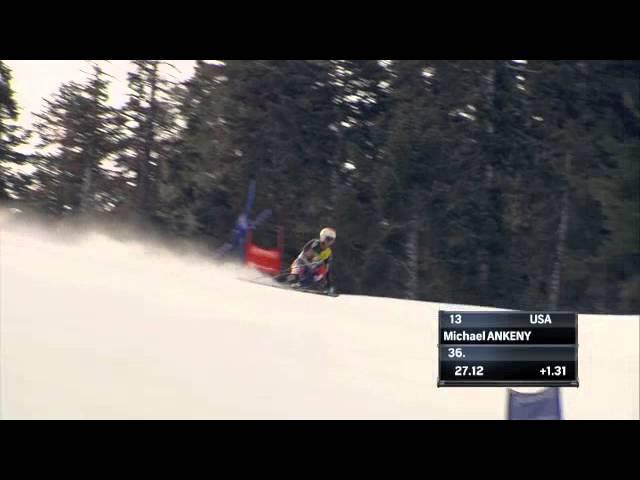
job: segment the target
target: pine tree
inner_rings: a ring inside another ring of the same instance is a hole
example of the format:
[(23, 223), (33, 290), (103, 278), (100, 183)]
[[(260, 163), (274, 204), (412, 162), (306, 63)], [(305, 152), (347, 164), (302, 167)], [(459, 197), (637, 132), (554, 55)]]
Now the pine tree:
[[(388, 104), (390, 72), (382, 62), (374, 60), (334, 60), (331, 75), (332, 83), (335, 87), (334, 101), (336, 113), (335, 123), (330, 126), (335, 133), (337, 145), (333, 162), (328, 208), (330, 223), (339, 229), (340, 243), (337, 252), (339, 260), (334, 263), (335, 277), (339, 279), (340, 291), (351, 293), (365, 293), (363, 284), (365, 273), (372, 258), (371, 250), (379, 237), (381, 216), (376, 208), (372, 178), (372, 172), (376, 172), (378, 153), (383, 137), (380, 133), (380, 126)], [(376, 285), (373, 279), (369, 285)]]
[(46, 109), (35, 115), (38, 119), (35, 126), (41, 141), (38, 146), (41, 150), (36, 177), (39, 183), (39, 188), (35, 195), (46, 210), (59, 214), (65, 212), (73, 214), (107, 211), (113, 208), (110, 179), (105, 163), (114, 151), (118, 134), (117, 112), (107, 104), (109, 83), (99, 65), (94, 64), (92, 77), (85, 83), (70, 82), (63, 85), (53, 99), (46, 100)]
[[(633, 239), (637, 231), (637, 218), (631, 213), (637, 209), (637, 189), (631, 188), (629, 197), (623, 193), (626, 180), (637, 183), (638, 177), (631, 160), (638, 137), (638, 118), (632, 113), (637, 102), (637, 81), (627, 75), (635, 69), (637, 79), (637, 62), (601, 61), (547, 61), (531, 63), (531, 68), (538, 72), (532, 77), (537, 123), (535, 130), (540, 142), (540, 156), (546, 157), (548, 166), (546, 201), (547, 222), (539, 222), (537, 228), (541, 238), (554, 238), (548, 280), (541, 285), (550, 306), (566, 306), (579, 305), (587, 311), (604, 312), (619, 308), (622, 297), (627, 309), (629, 305), (623, 286), (634, 285), (639, 265), (633, 266), (633, 241), (618, 243), (621, 238)], [(613, 245), (623, 245), (628, 255), (617, 256), (621, 251)]]
[(179, 133), (174, 152), (169, 158), (167, 165), (169, 181), (161, 183), (161, 206), (157, 215), (171, 230), (185, 234), (207, 235), (215, 244), (226, 240), (226, 235), (231, 229), (234, 218), (229, 203), (232, 192), (223, 155), (225, 151), (228, 133), (223, 115), (223, 98), (221, 94), (224, 82), (224, 65), (219, 63), (209, 63), (197, 61), (193, 76), (175, 93), (179, 111), (184, 124)]
[(174, 149), (178, 127), (175, 100), (175, 83), (167, 80), (159, 68), (165, 63), (155, 60), (133, 60), (134, 70), (128, 74), (129, 98), (121, 113), (124, 117), (125, 125), (124, 139), (119, 144), (118, 162), (135, 172), (134, 187), (134, 197), (129, 202), (129, 214), (133, 220), (144, 224), (158, 219), (160, 184), (169, 182), (169, 170), (167, 165)]
[(420, 294), (421, 270), (421, 260), (425, 254), (421, 249), (421, 237), (425, 230), (428, 217), (431, 187), (436, 178), (436, 172), (443, 160), (443, 138), (439, 129), (439, 112), (425, 72), (429, 65), (427, 61), (396, 61), (394, 68), (396, 76), (391, 86), (391, 99), (392, 105), (386, 127), (386, 139), (381, 151), (381, 159), (377, 181), (378, 203), (386, 230), (385, 236), (386, 252), (394, 260), (387, 262), (394, 269), (388, 274), (395, 279), (396, 286), (392, 288), (396, 295), (411, 298), (418, 298)]
[(0, 201), (5, 201), (12, 197), (16, 198), (24, 194), (25, 186), (29, 180), (9, 169), (9, 163), (22, 163), (26, 160), (25, 156), (17, 152), (16, 148), (25, 142), (27, 137), (19, 128), (16, 123), (18, 115), (18, 109), (11, 83), (12, 76), (9, 68), (4, 62), (0, 61)]
[[(236, 185), (247, 185), (250, 178), (257, 177), (258, 191), (255, 209), (272, 208), (274, 212), (274, 222), (283, 224), (287, 232), (288, 244), (287, 257), (296, 254), (302, 243), (317, 233), (318, 225), (325, 224), (329, 212), (325, 207), (331, 201), (327, 194), (335, 165), (336, 135), (329, 127), (335, 122), (334, 90), (330, 82), (330, 61), (279, 60), (275, 61), (227, 61), (226, 74), (225, 103), (223, 115), (230, 135), (224, 160), (232, 167), (230, 171)], [(233, 202), (234, 211), (239, 211), (244, 201), (244, 189), (240, 189)]]
[[(590, 204), (580, 206), (577, 216), (580, 221), (569, 240), (570, 261), (579, 256), (584, 258), (584, 243), (593, 247), (588, 251), (591, 267), (598, 274), (589, 276), (588, 296), (599, 299), (593, 306), (596, 311), (620, 310), (625, 313), (637, 312), (640, 306), (640, 208), (640, 114), (640, 62), (619, 60), (585, 62), (579, 65), (584, 79), (581, 86), (584, 92), (587, 111), (584, 129), (589, 131), (582, 136), (589, 139), (590, 148), (581, 148), (579, 157), (588, 159), (587, 169), (580, 178), (579, 186), (581, 197), (589, 200)], [(565, 302), (575, 302), (581, 299), (566, 295)], [(576, 278), (573, 274), (569, 279), (573, 282), (570, 290), (575, 291)], [(581, 243), (575, 240), (580, 235)]]

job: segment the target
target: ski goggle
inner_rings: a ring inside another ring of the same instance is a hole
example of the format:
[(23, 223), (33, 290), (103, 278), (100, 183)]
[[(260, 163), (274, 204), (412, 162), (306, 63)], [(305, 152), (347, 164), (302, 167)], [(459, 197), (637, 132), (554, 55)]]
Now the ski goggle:
[(330, 245), (335, 241), (335, 237), (326, 236), (321, 240), (324, 242)]

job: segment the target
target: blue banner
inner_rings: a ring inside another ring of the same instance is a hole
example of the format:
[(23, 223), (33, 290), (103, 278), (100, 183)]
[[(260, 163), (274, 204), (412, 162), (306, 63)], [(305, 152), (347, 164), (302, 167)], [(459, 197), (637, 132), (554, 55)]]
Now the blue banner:
[(532, 393), (522, 393), (509, 388), (508, 413), (508, 420), (562, 420), (560, 388), (553, 388), (547, 388), (543, 391)]

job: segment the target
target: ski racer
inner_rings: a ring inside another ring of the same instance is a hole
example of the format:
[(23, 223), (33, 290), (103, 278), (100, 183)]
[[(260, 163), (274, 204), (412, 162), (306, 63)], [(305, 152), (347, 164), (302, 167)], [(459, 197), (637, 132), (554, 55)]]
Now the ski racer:
[(336, 236), (336, 231), (332, 228), (326, 227), (321, 230), (319, 238), (313, 239), (306, 243), (301, 252), (293, 262), (288, 273), (282, 276), (277, 280), (281, 282), (286, 281), (293, 286), (307, 287), (313, 285), (322, 286), (329, 291), (333, 292), (331, 281), (330, 269), (332, 260), (332, 251), (331, 246), (335, 242)]

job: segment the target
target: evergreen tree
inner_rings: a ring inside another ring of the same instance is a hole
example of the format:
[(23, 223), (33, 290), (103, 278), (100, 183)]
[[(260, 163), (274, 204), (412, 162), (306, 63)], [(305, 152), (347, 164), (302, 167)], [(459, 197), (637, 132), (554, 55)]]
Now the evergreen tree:
[[(236, 185), (246, 186), (250, 178), (256, 177), (258, 184), (257, 210), (273, 208), (275, 222), (283, 225), (288, 233), (287, 257), (293, 256), (304, 242), (317, 233), (318, 226), (327, 222), (330, 188), (336, 148), (336, 135), (329, 127), (335, 122), (334, 90), (330, 82), (330, 61), (279, 61), (229, 61), (225, 70), (226, 82), (223, 116), (230, 134), (224, 159), (231, 166), (229, 174)], [(240, 188), (233, 202), (234, 211), (240, 211), (244, 202), (244, 189)]]
[(220, 92), (224, 81), (224, 65), (197, 61), (193, 76), (174, 92), (180, 116), (184, 124), (179, 132), (173, 153), (167, 157), (167, 180), (160, 184), (160, 205), (157, 215), (169, 229), (183, 234), (206, 235), (221, 242), (231, 227), (233, 220), (229, 200), (232, 191), (228, 181), (223, 155), (228, 134), (222, 112), (222, 97)]
[(92, 77), (85, 83), (70, 82), (63, 85), (53, 99), (45, 100), (46, 107), (43, 112), (36, 114), (38, 120), (35, 125), (40, 141), (38, 146), (41, 150), (35, 176), (39, 185), (34, 197), (48, 211), (58, 214), (65, 212), (73, 214), (110, 210), (115, 206), (113, 202), (111, 178), (108, 172), (108, 159), (115, 149), (119, 126), (116, 112), (107, 104), (109, 83), (100, 65), (94, 64)]
[(20, 192), (24, 192), (28, 180), (21, 175), (9, 169), (9, 163), (24, 163), (26, 157), (15, 150), (24, 143), (27, 137), (19, 128), (16, 123), (18, 115), (18, 109), (11, 83), (12, 77), (10, 69), (4, 62), (0, 60), (0, 202), (18, 196)]
[(381, 126), (389, 101), (389, 88), (391, 73), (382, 62), (374, 60), (334, 60), (332, 64), (331, 78), (335, 89), (334, 101), (336, 113), (335, 121), (330, 128), (335, 132), (337, 145), (332, 170), (329, 209), (329, 223), (340, 230), (340, 246), (337, 250), (339, 258), (334, 264), (335, 275), (339, 280), (340, 290), (350, 293), (363, 293), (372, 290), (364, 288), (363, 282), (375, 287), (375, 271), (367, 276), (365, 271), (372, 270), (368, 262), (379, 263), (379, 258), (373, 250), (379, 237), (381, 217), (375, 203), (375, 195), (372, 177), (376, 175), (378, 163), (378, 152), (384, 138), (381, 134)]
[(134, 195), (129, 204), (129, 215), (138, 222), (145, 223), (158, 220), (162, 199), (159, 185), (170, 183), (168, 163), (173, 154), (178, 128), (175, 100), (175, 83), (165, 78), (160, 69), (163, 62), (155, 60), (137, 60), (132, 62), (135, 69), (128, 74), (129, 98), (122, 111), (125, 123), (124, 137), (119, 146), (118, 162), (135, 172)]

